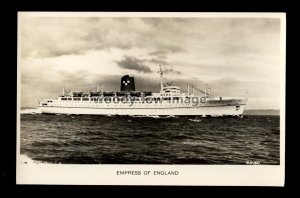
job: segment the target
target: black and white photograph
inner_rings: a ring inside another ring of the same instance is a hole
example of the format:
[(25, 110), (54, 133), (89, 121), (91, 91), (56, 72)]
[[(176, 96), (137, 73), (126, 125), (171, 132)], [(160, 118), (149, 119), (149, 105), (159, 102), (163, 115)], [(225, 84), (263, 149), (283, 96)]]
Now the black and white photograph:
[(128, 13), (50, 12), (18, 12), (18, 75), (17, 184), (55, 184), (180, 185), (250, 185), (282, 186), (284, 182), (285, 121), (285, 13)]

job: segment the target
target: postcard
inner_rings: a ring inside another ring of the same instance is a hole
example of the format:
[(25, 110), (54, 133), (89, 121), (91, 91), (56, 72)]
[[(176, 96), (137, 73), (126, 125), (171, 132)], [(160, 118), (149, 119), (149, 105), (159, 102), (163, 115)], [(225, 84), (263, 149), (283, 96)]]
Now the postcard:
[(18, 12), (18, 77), (17, 148), (17, 184), (121, 185), (216, 186), (284, 186), (285, 166), (285, 68), (286, 17), (284, 13), (227, 13), (133, 12)]

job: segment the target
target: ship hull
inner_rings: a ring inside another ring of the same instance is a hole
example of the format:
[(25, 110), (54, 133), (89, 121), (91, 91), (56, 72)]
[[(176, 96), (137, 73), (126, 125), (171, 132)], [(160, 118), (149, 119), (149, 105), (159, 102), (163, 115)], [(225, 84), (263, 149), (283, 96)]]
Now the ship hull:
[(217, 117), (220, 116), (242, 116), (244, 110), (245, 104), (239, 104), (237, 105), (211, 106), (184, 107), (155, 108), (136, 108), (132, 107), (124, 108), (112, 108), (90, 107), (67, 107), (59, 106), (61, 107), (49, 106), (40, 106), (39, 108), (42, 113), (57, 114), (77, 114), (100, 115), (118, 115), (141, 116), (204, 116), (202, 117), (209, 116)]

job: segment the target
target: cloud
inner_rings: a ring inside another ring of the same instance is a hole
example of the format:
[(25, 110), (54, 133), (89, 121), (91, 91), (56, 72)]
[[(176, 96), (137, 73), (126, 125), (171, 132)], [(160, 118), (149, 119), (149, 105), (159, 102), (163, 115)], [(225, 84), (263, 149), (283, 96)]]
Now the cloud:
[(158, 65), (163, 65), (163, 72), (166, 74), (181, 74), (181, 72), (176, 70), (175, 70), (169, 66), (168, 67), (168, 62), (164, 60), (152, 58), (148, 59), (138, 59), (132, 56), (124, 56), (123, 60), (120, 61), (116, 61), (117, 65), (122, 68), (126, 69), (133, 70), (140, 72), (147, 73), (151, 73), (152, 71), (149, 66), (144, 63), (146, 63)]
[(178, 74), (176, 75), (183, 74), (179, 71), (177, 71), (171, 68), (169, 69), (163, 69), (163, 72), (167, 74)]
[(170, 52), (166, 50), (157, 50), (155, 51), (150, 52), (147, 54), (154, 56), (164, 56), (168, 54)]
[(164, 54), (185, 52), (184, 47), (177, 44), (176, 34), (173, 33), (179, 28), (175, 25), (170, 25), (177, 22), (172, 20), (165, 21), (163, 18), (160, 23), (170, 23), (169, 27), (170, 29), (161, 28), (161, 26), (154, 26), (146, 22), (140, 18), (111, 18), (107, 17), (103, 18), (89, 17), (90, 18), (68, 17), (23, 17), (21, 24), (21, 29), (22, 57), (54, 57), (66, 55), (83, 54), (90, 50), (108, 50), (112, 48), (123, 49), (130, 49), (135, 48), (148, 49), (154, 51), (158, 51), (162, 50)]
[(159, 59), (158, 59), (153, 58), (148, 61), (154, 64), (161, 65), (168, 65), (167, 61)]
[(134, 57), (128, 56), (124, 56), (124, 59), (120, 61), (116, 61), (117, 65), (122, 68), (126, 69), (133, 70), (140, 72), (146, 73), (150, 73), (152, 72), (149, 66), (147, 66), (144, 64), (145, 60), (138, 59)]
[(185, 52), (187, 51), (183, 48), (177, 45), (171, 44), (167, 44), (163, 42), (158, 44), (158, 48), (163, 49), (167, 52), (170, 53), (174, 53)]
[[(25, 18), (22, 18), (21, 35), (22, 33), (22, 57), (53, 57), (65, 55), (83, 54), (90, 50), (100, 49), (105, 50), (110, 48), (129, 49), (135, 45), (136, 35), (130, 32), (123, 32), (126, 27), (126, 20), (107, 18), (71, 18), (41, 17), (29, 17)], [(132, 27), (133, 33), (137, 28)]]
[(182, 47), (173, 42), (173, 39), (165, 39), (171, 34), (165, 30), (154, 29), (150, 24), (145, 22), (139, 18), (108, 18), (110, 17), (100, 18), (92, 17), (88, 18), (66, 17), (56, 18), (58, 17), (25, 17), (21, 19), (21, 29), (22, 57), (53, 57), (65, 55), (83, 54), (90, 50), (108, 50), (112, 48), (124, 49), (141, 48), (145, 49), (146, 48), (158, 50), (159, 49), (164, 50), (168, 53), (176, 53), (185, 51)]
[(159, 56), (163, 57), (171, 53), (187, 52), (186, 50), (181, 47), (175, 45), (171, 45), (159, 44), (159, 46), (160, 50), (156, 50), (148, 53), (149, 55), (154, 56)]
[(214, 93), (214, 94), (218, 95), (229, 96), (243, 97), (254, 98), (261, 98), (270, 99), (275, 98), (279, 99), (280, 91), (279, 87), (280, 88), (278, 83), (269, 83), (257, 81), (253, 81), (253, 82), (237, 80), (238, 79), (230, 77), (228, 78), (221, 78), (217, 80), (207, 82), (212, 89)]

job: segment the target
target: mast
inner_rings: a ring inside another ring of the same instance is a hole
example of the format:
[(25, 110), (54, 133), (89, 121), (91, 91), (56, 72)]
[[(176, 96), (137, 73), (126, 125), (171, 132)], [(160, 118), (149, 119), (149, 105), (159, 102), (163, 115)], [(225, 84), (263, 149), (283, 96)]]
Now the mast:
[(192, 84), (192, 96), (194, 96), (194, 86)]
[(160, 78), (161, 90), (163, 90), (163, 72), (161, 66), (162, 65), (159, 65), (160, 69), (159, 71), (160, 75)]
[(63, 95), (65, 95), (65, 87), (63, 87)]
[(189, 83), (187, 86), (188, 92), (187, 90), (189, 96)]

